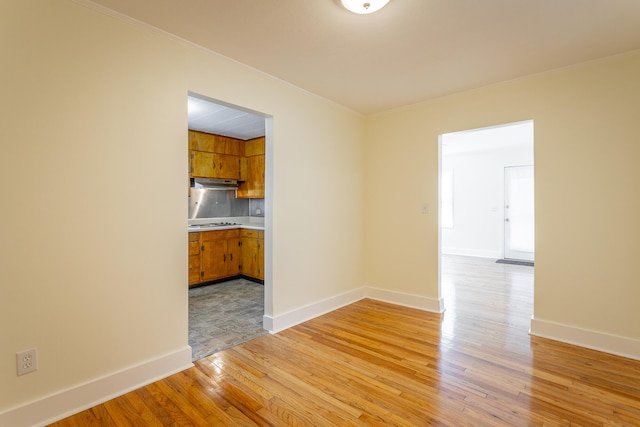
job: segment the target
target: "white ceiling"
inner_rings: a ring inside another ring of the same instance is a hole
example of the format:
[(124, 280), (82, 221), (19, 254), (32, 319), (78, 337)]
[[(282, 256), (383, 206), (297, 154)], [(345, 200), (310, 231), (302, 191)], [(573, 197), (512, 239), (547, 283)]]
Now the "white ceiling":
[(98, 4), (154, 26), (364, 114), (370, 114), (443, 96), (612, 55), (640, 49), (640, 0), (393, 0), (381, 11), (368, 15), (353, 14), (342, 8), (338, 0), (93, 0)]
[(265, 135), (265, 117), (238, 109), (230, 107), (192, 95), (188, 95), (188, 119), (189, 129), (246, 140), (251, 139)]
[(533, 121), (520, 122), (504, 125), (451, 133), (442, 135), (442, 156), (480, 151), (490, 151), (504, 149), (508, 147), (527, 147), (533, 152), (534, 134), (534, 126)]

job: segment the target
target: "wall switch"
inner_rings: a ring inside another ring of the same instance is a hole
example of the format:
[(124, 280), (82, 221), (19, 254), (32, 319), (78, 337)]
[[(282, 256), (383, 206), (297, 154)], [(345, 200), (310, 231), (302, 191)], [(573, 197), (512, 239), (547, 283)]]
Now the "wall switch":
[(37, 348), (27, 350), (16, 353), (17, 373), (18, 376), (26, 374), (38, 370)]
[(423, 214), (428, 214), (429, 212), (429, 204), (425, 202), (422, 203), (421, 212)]

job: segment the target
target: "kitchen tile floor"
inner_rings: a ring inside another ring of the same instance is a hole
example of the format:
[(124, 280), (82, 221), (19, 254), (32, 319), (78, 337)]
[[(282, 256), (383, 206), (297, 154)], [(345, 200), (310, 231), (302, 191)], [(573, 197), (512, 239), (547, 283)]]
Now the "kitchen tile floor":
[(244, 279), (238, 279), (196, 288), (189, 290), (189, 344), (192, 348), (192, 359), (197, 360), (211, 354), (257, 337), (266, 333), (262, 326), (264, 307), (264, 286)]

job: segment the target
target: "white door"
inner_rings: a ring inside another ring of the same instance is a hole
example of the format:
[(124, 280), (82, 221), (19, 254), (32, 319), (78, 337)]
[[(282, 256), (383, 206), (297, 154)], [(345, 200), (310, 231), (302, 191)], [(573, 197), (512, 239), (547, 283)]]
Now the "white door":
[(505, 237), (504, 258), (509, 259), (533, 261), (535, 249), (534, 244), (535, 239), (534, 226), (534, 177), (533, 166), (514, 166), (505, 168), (504, 182), (505, 190)]

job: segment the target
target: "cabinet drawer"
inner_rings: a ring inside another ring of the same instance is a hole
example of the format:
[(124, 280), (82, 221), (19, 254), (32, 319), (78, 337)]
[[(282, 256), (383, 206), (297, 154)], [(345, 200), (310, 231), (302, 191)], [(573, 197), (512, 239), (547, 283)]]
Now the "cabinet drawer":
[(260, 239), (264, 238), (264, 232), (263, 230), (243, 229), (241, 231), (241, 237), (250, 238), (256, 238)]
[(198, 242), (200, 239), (200, 233), (198, 232), (189, 232), (188, 235), (189, 235), (188, 240), (190, 242)]
[(230, 230), (207, 231), (201, 232), (203, 241), (208, 241), (212, 240), (225, 239), (231, 238), (240, 237), (240, 229), (228, 229)]

